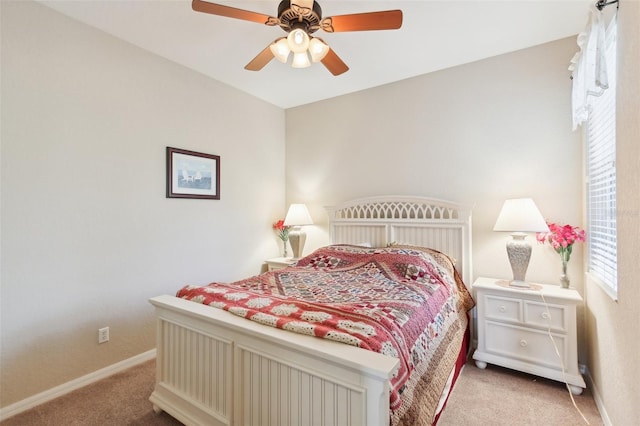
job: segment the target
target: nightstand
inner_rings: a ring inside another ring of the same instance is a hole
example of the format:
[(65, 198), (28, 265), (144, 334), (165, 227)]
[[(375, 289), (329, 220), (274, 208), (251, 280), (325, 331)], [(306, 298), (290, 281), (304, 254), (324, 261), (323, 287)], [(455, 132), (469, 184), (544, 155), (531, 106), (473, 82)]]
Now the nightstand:
[(480, 369), (485, 369), (488, 363), (567, 383), (573, 395), (580, 395), (586, 386), (578, 367), (577, 354), (576, 307), (583, 300), (577, 291), (554, 285), (538, 284), (532, 283), (532, 289), (509, 287), (509, 281), (492, 278), (478, 278), (472, 286), (477, 306), (477, 328), (478, 346), (472, 357)]
[(281, 257), (269, 259), (265, 261), (267, 265), (267, 270), (270, 271), (281, 269), (292, 265), (297, 262), (297, 259)]

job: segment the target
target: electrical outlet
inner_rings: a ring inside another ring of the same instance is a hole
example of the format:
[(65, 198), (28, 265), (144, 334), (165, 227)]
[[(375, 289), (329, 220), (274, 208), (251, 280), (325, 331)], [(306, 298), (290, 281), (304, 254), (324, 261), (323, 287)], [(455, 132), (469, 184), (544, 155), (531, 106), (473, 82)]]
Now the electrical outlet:
[(105, 328), (100, 328), (98, 331), (98, 342), (99, 344), (108, 342), (109, 340), (109, 327), (103, 327)]

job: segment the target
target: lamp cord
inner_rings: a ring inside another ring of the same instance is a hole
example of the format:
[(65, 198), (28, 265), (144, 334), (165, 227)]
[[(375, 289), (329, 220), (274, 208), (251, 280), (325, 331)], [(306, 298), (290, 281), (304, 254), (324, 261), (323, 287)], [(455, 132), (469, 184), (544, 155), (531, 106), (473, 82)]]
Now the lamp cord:
[(566, 379), (566, 375), (564, 362), (557, 345), (553, 337), (551, 329), (551, 316), (548, 304), (547, 303), (541, 291), (540, 293), (541, 297), (545, 307), (547, 315), (547, 328), (548, 334), (560, 363), (563, 378), (566, 388), (567, 389), (573, 405), (584, 421), (588, 425), (590, 425), (589, 421), (586, 418), (575, 402), (574, 396)]

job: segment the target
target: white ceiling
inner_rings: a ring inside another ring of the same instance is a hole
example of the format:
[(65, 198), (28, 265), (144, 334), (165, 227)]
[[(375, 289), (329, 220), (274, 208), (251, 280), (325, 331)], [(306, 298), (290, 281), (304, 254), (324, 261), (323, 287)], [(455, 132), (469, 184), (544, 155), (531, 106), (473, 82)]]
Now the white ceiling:
[[(280, 28), (192, 11), (190, 0), (39, 0), (42, 4), (161, 56), (195, 70), (282, 108), (288, 108), (357, 91), (575, 35), (583, 29), (587, 21), (589, 7), (595, 0), (408, 0), (403, 1), (319, 0), (324, 17), (346, 14), (395, 9), (402, 9), (404, 18), (402, 28), (398, 30), (336, 33), (317, 32), (351, 69), (336, 78), (320, 63), (305, 69), (295, 69), (274, 59), (259, 72), (247, 71), (243, 68), (250, 60), (275, 39), (286, 34)], [(279, 0), (216, 0), (219, 4), (276, 16)]]

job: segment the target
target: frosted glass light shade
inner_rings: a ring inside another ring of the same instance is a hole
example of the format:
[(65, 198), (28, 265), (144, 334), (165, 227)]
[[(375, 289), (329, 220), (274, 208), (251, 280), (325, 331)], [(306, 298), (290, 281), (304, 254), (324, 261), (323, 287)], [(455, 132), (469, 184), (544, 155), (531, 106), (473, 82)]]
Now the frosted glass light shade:
[(493, 231), (518, 232), (548, 232), (549, 230), (544, 218), (531, 198), (507, 199), (504, 203), (494, 227)]
[(317, 38), (312, 38), (309, 43), (309, 52), (314, 63), (322, 60), (327, 54), (329, 50), (329, 46), (324, 43), (321, 39)]
[(306, 52), (309, 46), (309, 35), (303, 30), (298, 28), (291, 31), (287, 37), (288, 44), (290, 49), (295, 53), (299, 53)]
[(294, 68), (303, 68), (308, 67), (312, 64), (309, 60), (307, 52), (305, 51), (306, 52), (298, 53), (294, 53), (294, 54), (291, 66)]
[(270, 49), (276, 59), (283, 63), (286, 63), (290, 52), (290, 50), (287, 39), (283, 37), (277, 40), (270, 45)]

